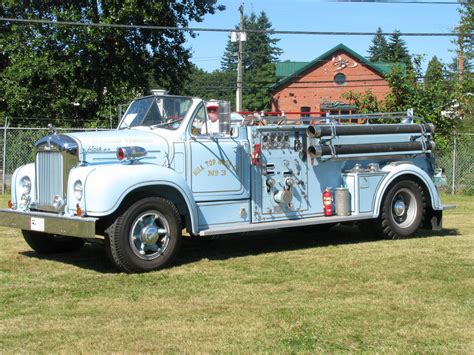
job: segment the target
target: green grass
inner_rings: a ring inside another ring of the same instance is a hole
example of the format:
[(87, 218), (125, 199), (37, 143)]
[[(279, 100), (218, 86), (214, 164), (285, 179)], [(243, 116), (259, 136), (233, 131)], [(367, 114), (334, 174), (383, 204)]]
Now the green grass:
[(77, 253), (42, 257), (31, 251), (16, 230), (0, 228), (0, 352), (246, 352), (308, 352), (474, 353), (474, 325), (474, 247), (474, 197), (445, 196), (443, 202), (457, 204), (459, 208), (445, 212), (445, 230), (441, 232), (423, 232), (414, 238), (394, 241), (368, 240), (356, 230), (345, 227), (320, 235), (280, 231), (202, 240), (186, 240), (175, 266), (159, 272), (137, 275), (118, 274), (112, 267), (100, 245), (88, 245)]

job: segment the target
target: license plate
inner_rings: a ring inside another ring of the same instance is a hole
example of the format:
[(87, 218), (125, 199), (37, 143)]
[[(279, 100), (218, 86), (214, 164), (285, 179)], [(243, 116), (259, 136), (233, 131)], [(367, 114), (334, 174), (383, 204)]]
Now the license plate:
[(36, 231), (44, 232), (44, 225), (45, 223), (44, 218), (32, 217), (31, 218), (31, 222), (30, 224), (31, 230)]

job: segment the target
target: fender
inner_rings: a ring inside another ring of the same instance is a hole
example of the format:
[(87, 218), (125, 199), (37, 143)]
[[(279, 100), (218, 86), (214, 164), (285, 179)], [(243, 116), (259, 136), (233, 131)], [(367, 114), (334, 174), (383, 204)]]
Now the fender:
[(11, 182), (11, 192), (12, 202), (15, 204), (19, 203), (21, 196), (19, 192), (19, 184), (21, 177), (26, 176), (30, 177), (31, 183), (31, 189), (30, 196), (36, 196), (35, 172), (35, 163), (30, 163), (19, 167), (16, 169), (12, 175)]
[(198, 221), (196, 203), (189, 187), (183, 176), (168, 168), (161, 166), (150, 164), (110, 164), (112, 165), (89, 166), (72, 169), (69, 179), (68, 207), (74, 209), (75, 205), (73, 190), (74, 182), (79, 178), (83, 183), (83, 196), (80, 206), (85, 209), (87, 215), (94, 217), (106, 216), (112, 214), (120, 205), (126, 196), (135, 189), (148, 186), (169, 186), (175, 188), (182, 196), (187, 206), (191, 220), (192, 232), (197, 234), (198, 226)]
[(411, 176), (409, 175), (415, 176), (421, 180), (424, 183), (428, 190), (430, 195), (432, 208), (438, 210), (442, 209), (437, 189), (433, 182), (427, 173), (417, 166), (410, 164), (401, 164), (399, 165), (387, 165), (381, 170), (388, 172), (388, 174), (382, 182), (376, 194), (374, 216), (376, 218), (379, 214), (383, 197), (389, 185), (397, 178), (404, 175)]

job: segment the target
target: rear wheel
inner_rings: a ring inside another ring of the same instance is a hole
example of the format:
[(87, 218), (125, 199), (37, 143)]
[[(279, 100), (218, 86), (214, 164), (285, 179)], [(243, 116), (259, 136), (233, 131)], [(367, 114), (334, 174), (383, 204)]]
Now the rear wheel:
[(112, 227), (108, 239), (111, 257), (117, 267), (126, 272), (145, 272), (159, 269), (170, 263), (179, 249), (181, 241), (181, 222), (179, 214), (175, 206), (166, 199), (155, 197), (150, 197), (141, 200), (128, 207), (117, 219)]
[(375, 229), (379, 236), (386, 238), (394, 239), (411, 236), (421, 225), (423, 218), (425, 206), (425, 202), (423, 190), (419, 184), (410, 180), (403, 180), (392, 186), (388, 191), (384, 199), (380, 216), (374, 223)]
[(79, 238), (62, 236), (58, 235), (53, 235), (41, 232), (26, 230), (22, 230), (22, 233), (25, 240), (30, 247), (37, 252), (43, 254), (50, 254), (55, 253), (70, 252), (78, 250), (82, 248), (85, 242)]

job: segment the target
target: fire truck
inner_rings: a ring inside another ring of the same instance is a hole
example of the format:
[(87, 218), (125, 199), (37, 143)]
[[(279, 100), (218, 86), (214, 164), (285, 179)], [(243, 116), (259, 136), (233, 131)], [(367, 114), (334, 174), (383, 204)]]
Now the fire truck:
[(442, 178), (434, 158), (433, 126), (408, 114), (378, 114), (353, 116), (305, 117), (289, 121), (281, 117), (243, 117), (230, 113), (230, 104), (219, 100), (219, 124), (216, 132), (205, 129), (209, 119), (205, 101), (199, 98), (168, 95), (164, 92), (156, 91), (131, 103), (115, 130), (61, 134), (52, 132), (35, 143), (35, 162), (19, 167), (12, 175), (10, 208), (0, 210), (0, 225), (20, 229), (26, 242), (38, 253), (58, 253), (80, 249), (85, 242), (102, 241), (111, 260), (120, 270), (131, 273), (156, 270), (168, 266), (178, 252), (183, 235), (204, 236), (295, 227), (352, 223), (386, 238), (410, 237), (420, 228), (439, 230), (442, 225), (442, 206), (436, 182)]

